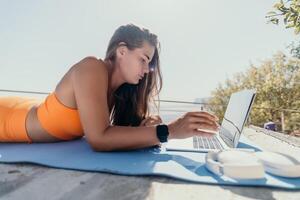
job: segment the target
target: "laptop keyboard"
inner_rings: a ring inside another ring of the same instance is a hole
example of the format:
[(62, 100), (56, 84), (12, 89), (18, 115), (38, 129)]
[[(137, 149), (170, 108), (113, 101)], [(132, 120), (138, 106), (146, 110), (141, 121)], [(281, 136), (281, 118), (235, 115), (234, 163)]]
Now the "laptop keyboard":
[(195, 149), (223, 149), (222, 145), (221, 144), (217, 138), (217, 136), (213, 136), (209, 138), (208, 137), (200, 136), (194, 136), (193, 139), (193, 145)]

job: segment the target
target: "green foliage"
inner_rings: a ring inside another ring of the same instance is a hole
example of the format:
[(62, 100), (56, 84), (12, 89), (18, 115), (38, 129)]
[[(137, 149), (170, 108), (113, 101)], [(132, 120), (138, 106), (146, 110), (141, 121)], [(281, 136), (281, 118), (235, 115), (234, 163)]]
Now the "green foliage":
[(286, 28), (294, 28), (295, 35), (300, 33), (300, 0), (287, 0), (285, 3), (281, 0), (280, 1), (280, 2), (274, 4), (273, 6), (275, 10), (275, 11), (268, 12), (266, 17), (270, 20), (268, 21), (274, 24), (278, 24), (279, 22), (279, 17), (283, 16), (283, 21), (285, 25)]
[(299, 40), (298, 45), (296, 42), (292, 42), (288, 47), (290, 50), (290, 52), (292, 56), (297, 58), (300, 59), (300, 42)]
[[(299, 110), (300, 106), (300, 60), (296, 58), (287, 58), (283, 53), (279, 52), (273, 56), (273, 58), (262, 62), (259, 66), (250, 65), (249, 69), (244, 73), (235, 74), (232, 79), (227, 79), (224, 84), (220, 84), (212, 93), (212, 97), (210, 101), (210, 109), (222, 120), (231, 93), (244, 89), (256, 88), (257, 94), (255, 103), (250, 116), (251, 124), (261, 126), (270, 119), (277, 122), (281, 115), (281, 109), (290, 109)], [(300, 117), (299, 113), (294, 113), (285, 111), (284, 113), (285, 117), (286, 129), (291, 130), (300, 129)]]

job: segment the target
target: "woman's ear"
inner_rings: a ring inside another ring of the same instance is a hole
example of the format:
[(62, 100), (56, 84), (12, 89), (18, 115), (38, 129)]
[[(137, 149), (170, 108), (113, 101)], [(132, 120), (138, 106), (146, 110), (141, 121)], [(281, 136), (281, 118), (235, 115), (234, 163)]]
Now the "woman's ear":
[(126, 53), (127, 49), (126, 43), (125, 42), (121, 42), (118, 44), (117, 53), (121, 56), (122, 56)]

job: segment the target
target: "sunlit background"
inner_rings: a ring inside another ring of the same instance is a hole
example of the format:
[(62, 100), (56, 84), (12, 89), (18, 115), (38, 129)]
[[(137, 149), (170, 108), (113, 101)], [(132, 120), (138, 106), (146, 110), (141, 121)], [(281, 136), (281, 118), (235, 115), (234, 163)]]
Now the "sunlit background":
[(193, 101), (197, 98), (208, 97), (210, 93), (217, 85), (237, 72), (244, 71), (252, 63), (258, 63), (262, 60), (269, 58), (278, 51), (288, 52), (286, 46), (296, 38), (292, 31), (271, 24), (267, 24), (266, 13), (271, 10), (275, 0), (243, 0), (220, 0), (216, 1), (202, 0), (184, 0), (180, 1), (170, 0), (129, 0), (125, 1), (109, 0), (96, 0), (82, 1), (76, 0), (4, 1), (0, 1), (0, 89), (26, 90), (31, 91), (51, 92), (62, 77), (72, 65), (86, 56), (90, 55), (103, 58), (110, 38), (115, 30), (121, 25), (131, 23), (144, 27), (157, 34), (162, 46), (161, 53), (161, 59), (163, 78), (163, 89), (161, 93), (161, 99), (188, 101)]

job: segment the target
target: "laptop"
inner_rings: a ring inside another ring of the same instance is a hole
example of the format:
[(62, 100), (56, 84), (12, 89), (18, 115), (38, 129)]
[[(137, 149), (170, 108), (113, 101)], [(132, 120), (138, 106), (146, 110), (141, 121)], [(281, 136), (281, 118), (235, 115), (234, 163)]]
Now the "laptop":
[(252, 106), (256, 95), (256, 90), (242, 90), (231, 95), (222, 122), (221, 126), (218, 132), (211, 137), (199, 136), (195, 136), (184, 139), (172, 139), (168, 141), (165, 145), (166, 151), (185, 151), (206, 152), (214, 150), (219, 150), (226, 149), (237, 148), (238, 142), (244, 126), (247, 120)]

